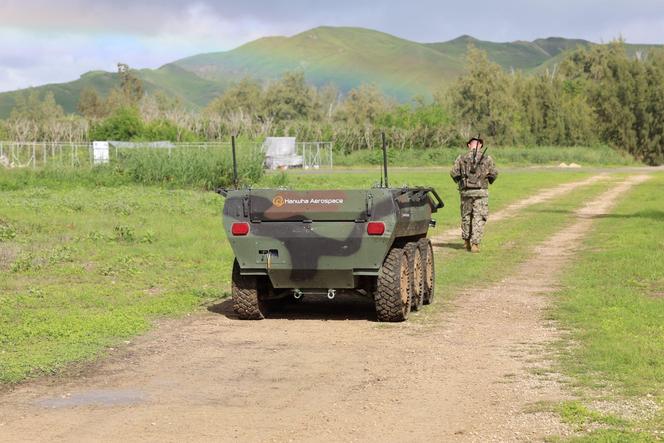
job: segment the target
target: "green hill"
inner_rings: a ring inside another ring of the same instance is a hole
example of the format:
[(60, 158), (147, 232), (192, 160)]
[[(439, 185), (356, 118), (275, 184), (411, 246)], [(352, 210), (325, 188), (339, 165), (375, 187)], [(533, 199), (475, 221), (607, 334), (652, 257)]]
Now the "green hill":
[(469, 36), (463, 36), (447, 42), (426, 44), (430, 47), (438, 51), (458, 58), (462, 58), (470, 44), (487, 52), (490, 59), (506, 69), (518, 69), (526, 71), (536, 68), (561, 53), (591, 44), (590, 42), (583, 40), (576, 40), (553, 37), (545, 39), (539, 39), (531, 42), (521, 41), (498, 43), (478, 40)]
[[(249, 75), (265, 83), (277, 78), (287, 71), (303, 70), (308, 81), (317, 86), (332, 83), (345, 92), (364, 83), (374, 83), (385, 93), (405, 102), (417, 95), (429, 96), (437, 90), (450, 84), (463, 70), (465, 52), (470, 43), (486, 51), (491, 59), (506, 69), (518, 69), (531, 72), (549, 68), (562, 59), (567, 52), (576, 48), (594, 44), (588, 41), (554, 37), (543, 39), (500, 43), (483, 41), (467, 36), (440, 43), (418, 43), (369, 29), (341, 27), (319, 27), (291, 37), (270, 37), (258, 39), (230, 51), (201, 54), (175, 61), (156, 69), (143, 69), (138, 71), (148, 92), (162, 91), (177, 97), (190, 108), (201, 108), (222, 92), (233, 82)], [(80, 93), (86, 87), (92, 87), (104, 95), (119, 83), (117, 74), (93, 70), (72, 82), (40, 86), (35, 89), (41, 94), (50, 91), (54, 93), (56, 100), (67, 112), (75, 112)], [(0, 94), (0, 118), (9, 116), (19, 90)], [(650, 49), (654, 45), (626, 45), (631, 54)]]
[[(139, 70), (138, 75), (142, 79), (145, 90), (149, 93), (160, 91), (164, 92), (171, 96), (180, 98), (182, 102), (192, 108), (204, 106), (214, 97), (222, 93), (227, 85), (221, 82), (211, 82), (183, 69), (173, 65), (168, 65), (155, 70), (147, 69)], [(53, 92), (56, 101), (68, 113), (77, 112), (77, 106), (81, 92), (87, 87), (91, 87), (104, 96), (120, 83), (118, 74), (102, 71), (92, 71), (82, 75), (79, 79), (68, 83), (52, 84), (10, 92), (0, 93), (0, 118), (5, 118), (10, 115), (12, 109), (16, 102), (16, 96), (35, 90), (42, 96), (48, 92)]]
[(174, 64), (210, 80), (237, 79), (250, 75), (263, 80), (278, 78), (286, 71), (302, 69), (311, 83), (318, 85), (333, 83), (344, 91), (364, 83), (374, 83), (386, 93), (399, 99), (406, 100), (418, 94), (427, 95), (460, 74), (463, 68), (463, 58), (446, 54), (422, 44), (398, 38), (388, 34), (367, 29), (320, 27), (288, 38), (282, 37), (262, 38), (231, 51), (198, 55), (174, 62)]

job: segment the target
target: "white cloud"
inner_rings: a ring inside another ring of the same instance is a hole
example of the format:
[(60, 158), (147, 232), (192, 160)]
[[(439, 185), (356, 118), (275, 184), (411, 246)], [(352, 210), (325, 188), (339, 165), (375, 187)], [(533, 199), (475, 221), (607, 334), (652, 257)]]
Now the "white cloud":
[[(188, 5), (181, 10), (166, 9), (156, 14), (152, 21), (145, 21), (147, 32), (121, 32), (102, 27), (98, 32), (88, 23), (86, 30), (82, 26), (84, 20), (78, 17), (72, 31), (67, 31), (58, 26), (51, 26), (47, 32), (30, 27), (0, 27), (0, 92), (44, 84), (70, 81), (91, 70), (114, 70), (118, 61), (124, 62), (135, 68), (155, 68), (180, 58), (204, 52), (228, 50), (259, 37), (287, 33), (287, 27), (276, 24), (265, 24), (251, 17), (239, 17), (233, 20), (223, 18), (218, 12), (201, 2)], [(43, 11), (33, 16), (38, 24), (43, 18)], [(16, 15), (27, 12), (16, 7), (12, 12)], [(75, 6), (71, 2), (62, 6), (65, 11)], [(52, 19), (55, 24), (60, 16), (56, 13)], [(112, 23), (114, 15), (106, 17)], [(112, 26), (117, 29), (123, 26)]]
[(616, 22), (602, 30), (598, 33), (596, 40), (606, 42), (622, 36), (628, 43), (637, 43), (660, 44), (664, 43), (664, 17), (650, 17), (648, 18), (641, 18), (627, 19), (622, 22)]
[(247, 42), (263, 36), (289, 34), (293, 27), (277, 23), (266, 23), (251, 17), (239, 17), (235, 19), (227, 19), (216, 10), (204, 3), (199, 2), (187, 6), (182, 13), (167, 17), (149, 40), (156, 43), (183, 44), (190, 47), (194, 44), (198, 46), (199, 50), (215, 51), (231, 49)]
[(113, 70), (119, 60), (137, 68), (156, 67), (179, 58), (203, 52), (227, 50), (259, 37), (270, 35), (291, 35), (319, 25), (341, 25), (373, 28), (418, 41), (442, 41), (466, 34), (489, 40), (500, 41), (555, 36), (607, 41), (621, 35), (632, 43), (664, 43), (664, 10), (660, 0), (559, 0), (555, 2), (526, 0), (476, 0), (472, 2), (438, 0), (362, 2), (351, 0), (220, 0), (0, 0), (0, 91), (52, 82), (61, 82), (75, 79), (84, 72), (95, 69)]

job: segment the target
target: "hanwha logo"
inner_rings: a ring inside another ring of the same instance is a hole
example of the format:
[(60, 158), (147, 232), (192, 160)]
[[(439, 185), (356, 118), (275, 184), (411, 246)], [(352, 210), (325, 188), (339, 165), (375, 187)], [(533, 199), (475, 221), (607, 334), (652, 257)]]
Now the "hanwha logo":
[(285, 202), (283, 197), (280, 195), (278, 195), (273, 198), (272, 202), (275, 207), (279, 207), (278, 208), (283, 206)]

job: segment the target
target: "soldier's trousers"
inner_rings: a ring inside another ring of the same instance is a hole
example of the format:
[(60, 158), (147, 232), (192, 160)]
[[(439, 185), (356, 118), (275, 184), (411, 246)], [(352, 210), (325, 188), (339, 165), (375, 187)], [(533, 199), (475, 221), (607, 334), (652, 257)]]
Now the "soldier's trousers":
[(484, 226), (488, 217), (489, 210), (488, 203), (488, 196), (467, 196), (461, 195), (461, 212), (462, 238), (465, 240), (470, 240), (471, 244), (480, 244), (484, 231)]

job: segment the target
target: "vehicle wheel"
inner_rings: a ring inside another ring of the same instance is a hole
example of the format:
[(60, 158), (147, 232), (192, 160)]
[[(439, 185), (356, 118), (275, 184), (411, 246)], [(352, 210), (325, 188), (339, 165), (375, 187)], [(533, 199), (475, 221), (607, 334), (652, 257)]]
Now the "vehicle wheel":
[(263, 292), (262, 283), (257, 276), (244, 276), (240, 274), (240, 268), (237, 260), (235, 260), (232, 273), (232, 294), (233, 308), (237, 316), (243, 320), (257, 320), (264, 319), (266, 314), (266, 302), (262, 300)]
[(430, 239), (424, 238), (418, 241), (419, 248), (421, 253), (421, 257), (423, 265), (424, 283), (423, 303), (427, 305), (433, 302), (435, 290), (435, 266), (433, 248)]
[(421, 253), (418, 244), (414, 242), (406, 243), (404, 250), (408, 257), (410, 278), (411, 282), (411, 308), (413, 311), (417, 311), (422, 307), (424, 294), (424, 279), (423, 264), (421, 258)]
[(380, 270), (378, 278), (376, 291), (374, 295), (375, 304), (378, 321), (395, 322), (407, 320), (411, 305), (410, 280), (408, 258), (404, 250), (399, 248), (393, 248), (388, 254)]

